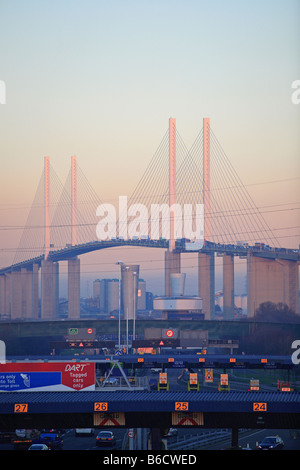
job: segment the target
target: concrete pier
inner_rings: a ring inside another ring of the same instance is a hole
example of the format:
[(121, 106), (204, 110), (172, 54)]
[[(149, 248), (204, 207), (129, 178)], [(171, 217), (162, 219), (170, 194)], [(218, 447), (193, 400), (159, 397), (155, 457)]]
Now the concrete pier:
[(68, 260), (68, 319), (79, 319), (80, 315), (80, 258), (73, 258)]
[(234, 255), (224, 255), (223, 258), (223, 306), (224, 320), (233, 319), (234, 315)]
[(248, 308), (248, 317), (254, 317), (256, 310), (261, 303), (268, 301), (275, 303), (281, 302), (287, 305), (298, 314), (299, 310), (299, 301), (298, 294), (299, 276), (298, 263), (293, 261), (274, 259), (270, 260), (255, 256), (249, 253), (247, 260), (247, 286)]
[(171, 282), (170, 277), (171, 273), (180, 273), (181, 271), (181, 257), (180, 253), (167, 251), (165, 253), (165, 296), (168, 297), (172, 296)]
[(215, 315), (215, 263), (214, 254), (200, 253), (198, 255), (198, 287), (199, 297), (202, 298), (203, 305), (202, 309), (206, 320), (214, 319)]

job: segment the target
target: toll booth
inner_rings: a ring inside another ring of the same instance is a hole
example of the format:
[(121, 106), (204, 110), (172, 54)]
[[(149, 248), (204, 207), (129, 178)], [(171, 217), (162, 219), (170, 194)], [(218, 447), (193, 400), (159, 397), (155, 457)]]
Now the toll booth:
[(195, 391), (199, 391), (199, 382), (197, 373), (190, 373), (188, 383), (188, 390), (190, 391), (194, 390)]
[(213, 369), (211, 368), (207, 369), (205, 369), (205, 383), (213, 383)]
[(279, 382), (279, 391), (282, 392), (289, 392), (294, 391), (289, 382)]
[(227, 392), (230, 391), (230, 387), (228, 379), (228, 374), (220, 374), (220, 381), (218, 387), (218, 391), (224, 392), (223, 391)]
[(166, 372), (163, 372), (159, 373), (158, 390), (169, 390), (169, 382), (167, 377), (167, 373)]
[(250, 379), (250, 391), (259, 391), (259, 379)]

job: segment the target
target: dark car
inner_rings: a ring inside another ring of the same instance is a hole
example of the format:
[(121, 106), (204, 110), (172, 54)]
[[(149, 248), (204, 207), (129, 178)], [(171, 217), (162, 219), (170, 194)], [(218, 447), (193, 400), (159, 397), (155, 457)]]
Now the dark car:
[(40, 437), (40, 442), (38, 443), (44, 444), (51, 450), (61, 450), (63, 446), (63, 441), (59, 434), (53, 433), (42, 433)]
[(258, 449), (265, 450), (275, 450), (282, 449), (284, 448), (284, 444), (282, 439), (278, 436), (268, 436), (270, 437), (265, 437), (262, 442), (258, 445)]
[(113, 433), (109, 431), (100, 431), (97, 436), (96, 439), (96, 445), (99, 446), (112, 446), (112, 447), (116, 445), (116, 441), (115, 437)]

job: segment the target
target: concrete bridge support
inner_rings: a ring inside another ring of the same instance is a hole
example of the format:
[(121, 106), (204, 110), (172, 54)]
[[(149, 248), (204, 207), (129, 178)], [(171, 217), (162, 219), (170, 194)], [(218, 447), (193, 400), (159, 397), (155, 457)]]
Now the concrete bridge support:
[(23, 268), (0, 276), (0, 317), (10, 318), (12, 319), (28, 318), (38, 319), (39, 303), (38, 265), (34, 263), (31, 269)]
[(0, 278), (0, 318), (6, 314), (6, 277), (5, 275), (1, 275)]
[(77, 258), (72, 258), (68, 260), (68, 319), (80, 319), (80, 259), (76, 257)]
[(227, 320), (234, 318), (234, 255), (224, 255), (223, 260), (223, 305), (224, 319)]
[(38, 295), (39, 291), (38, 269), (38, 265), (34, 263), (31, 269), (23, 268), (21, 270), (21, 298), (22, 306), (21, 308), (22, 318), (38, 319)]
[(198, 253), (198, 277), (199, 295), (202, 299), (202, 309), (206, 320), (214, 319), (215, 315), (215, 263), (214, 254), (202, 253)]
[(41, 319), (55, 319), (58, 307), (58, 297), (59, 267), (58, 263), (54, 263), (50, 260), (43, 260), (41, 264)]
[(15, 270), (11, 272), (10, 300), (11, 308), (11, 319), (17, 319), (22, 318), (22, 288), (21, 271), (19, 270)]
[[(39, 268), (38, 264), (34, 263), (32, 267), (32, 287), (31, 285), (32, 291), (32, 318), (36, 320), (39, 316)], [(58, 298), (58, 291), (57, 293), (57, 300)]]
[(295, 261), (291, 261), (279, 259), (272, 260), (254, 256), (249, 253), (247, 260), (247, 301), (248, 317), (254, 317), (256, 310), (262, 302), (270, 301), (276, 303), (281, 302), (286, 304), (297, 313), (299, 312), (299, 301), (298, 294), (299, 276), (298, 263)]
[(170, 277), (171, 273), (180, 273), (181, 271), (181, 257), (180, 253), (167, 251), (165, 253), (165, 296), (169, 298), (172, 294), (171, 284)]
[(5, 276), (5, 314), (9, 316), (10, 316), (11, 312), (11, 273), (6, 273)]

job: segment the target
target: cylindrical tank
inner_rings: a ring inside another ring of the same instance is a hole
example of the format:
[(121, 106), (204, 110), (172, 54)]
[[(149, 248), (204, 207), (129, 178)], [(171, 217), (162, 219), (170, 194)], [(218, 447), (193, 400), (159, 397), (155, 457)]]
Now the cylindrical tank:
[(180, 297), (184, 295), (184, 291), (186, 274), (182, 273), (171, 273), (170, 276), (172, 295), (172, 297)]
[(137, 316), (135, 314), (137, 307), (137, 295), (138, 291), (139, 271), (139, 265), (132, 265), (122, 264), (121, 267), (122, 293), (122, 303), (124, 315), (124, 318), (133, 319)]

